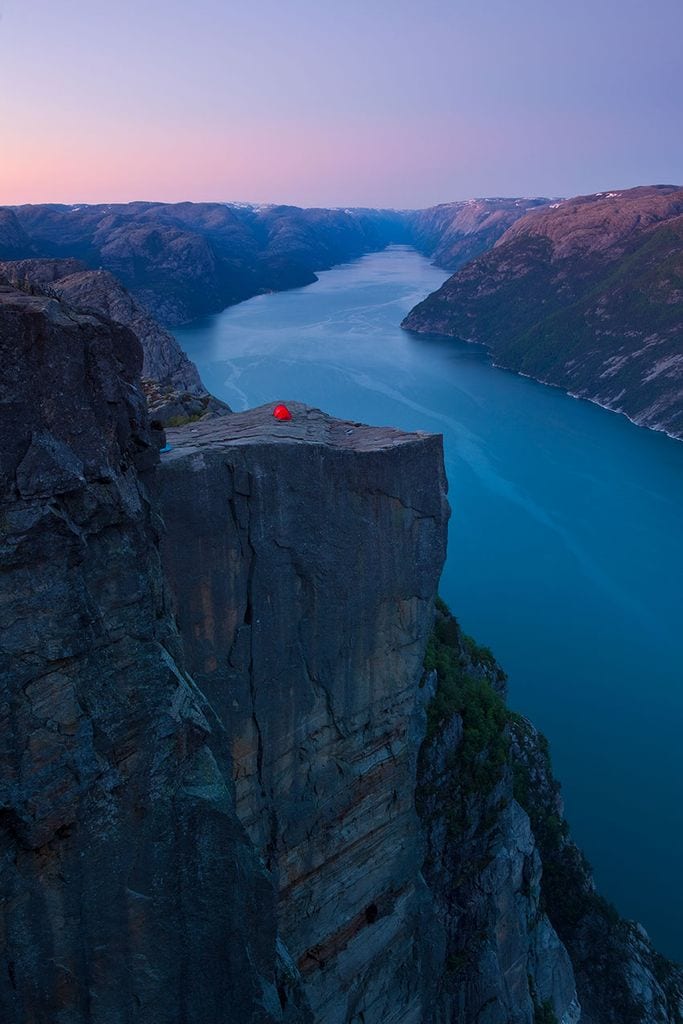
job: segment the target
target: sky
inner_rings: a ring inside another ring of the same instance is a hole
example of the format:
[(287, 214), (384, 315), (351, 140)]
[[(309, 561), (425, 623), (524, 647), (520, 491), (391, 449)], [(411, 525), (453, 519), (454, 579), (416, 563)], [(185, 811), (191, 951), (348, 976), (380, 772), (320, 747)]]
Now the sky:
[(306, 206), (376, 206), (414, 208), (476, 196), (521, 195), (567, 196), (644, 184), (683, 183), (683, 0), (572, 0), (337, 0), (193, 0), (192, 4), (171, 0), (0, 0), (0, 204), (203, 200), (289, 203)]

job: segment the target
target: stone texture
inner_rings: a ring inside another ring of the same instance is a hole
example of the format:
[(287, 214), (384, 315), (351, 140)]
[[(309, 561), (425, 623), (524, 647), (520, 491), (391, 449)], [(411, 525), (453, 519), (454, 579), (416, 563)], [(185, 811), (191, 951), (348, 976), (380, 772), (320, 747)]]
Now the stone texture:
[(4, 1024), (234, 1024), (308, 1020), (295, 973), (277, 936), (273, 885), (235, 813), (227, 749), (221, 749), (221, 727), (183, 665), (180, 640), (167, 606), (158, 549), (158, 521), (145, 486), (159, 458), (137, 382), (143, 355), (132, 332), (97, 316), (76, 313), (53, 298), (27, 294), (0, 285), (0, 894), (2, 900), (0, 1018)]
[(542, 888), (545, 907), (572, 960), (582, 1012), (581, 1024), (678, 1024), (683, 1018), (683, 970), (656, 952), (644, 928), (637, 923), (620, 918), (616, 910), (597, 893), (589, 864), (573, 842), (566, 825), (559, 785), (552, 775), (547, 744), (530, 722), (520, 718), (513, 726), (511, 754), (543, 864)]
[[(454, 1024), (460, 1022), (483, 1024), (534, 1024), (543, 1008), (552, 1013), (557, 1024), (578, 1024), (581, 1018), (571, 960), (543, 908), (541, 897), (542, 862), (528, 816), (513, 796), (513, 769), (506, 759), (491, 785), (473, 784), (464, 749), (469, 730), (481, 727), (478, 719), (468, 722), (466, 713), (449, 713), (433, 727), (421, 750), (418, 771), (417, 807), (428, 838), (424, 875), (434, 899), (435, 913), (445, 933), (445, 956), (431, 1013), (424, 1016), (425, 1024)], [(461, 661), (461, 672), (504, 695), (504, 677), (494, 662), (481, 662), (469, 652), (453, 619), (449, 619), (451, 641)], [(424, 685), (429, 699), (439, 684), (434, 671)], [(492, 751), (486, 747), (476, 756), (483, 761), (492, 759)], [(440, 610), (436, 619), (447, 622)]]
[(29, 292), (37, 290), (63, 299), (76, 309), (91, 310), (132, 330), (140, 342), (143, 354), (142, 377), (151, 416), (165, 425), (169, 422), (208, 415), (223, 415), (230, 411), (227, 405), (211, 396), (204, 388), (195, 365), (185, 354), (174, 337), (146, 311), (110, 272), (103, 270), (90, 270), (81, 260), (69, 259), (29, 259), (0, 263), (0, 275), (13, 285)]
[[(572, 840), (564, 816), (559, 786), (551, 772), (547, 742), (527, 720), (504, 709), (505, 676), (489, 652), (464, 637), (453, 617), (440, 604), (429, 649), (437, 667), (424, 681), (429, 708), (429, 730), (418, 761), (417, 808), (428, 838), (424, 875), (434, 899), (434, 911), (445, 933), (444, 969), (439, 971), (432, 1015), (425, 1016), (425, 1024), (551, 1024), (679, 1024), (683, 1014), (683, 972), (656, 952), (642, 926), (625, 920), (596, 891), (589, 865)], [(458, 665), (457, 687), (444, 683), (442, 667), (446, 650)]]
[(226, 729), (232, 752), (239, 817), (278, 882), (280, 932), (302, 972), (316, 1020), (325, 1024), (421, 1021), (436, 974), (431, 964), (439, 943), (430, 912), (431, 900), (420, 874), (423, 852), (414, 805), (416, 756), (424, 724), (419, 683), (436, 586), (444, 559), (447, 517), (441, 439), (335, 420), (292, 401), (292, 421), (275, 421), (271, 406), (168, 433), (172, 451), (161, 457), (160, 498), (166, 529), (161, 548), (193, 674)]

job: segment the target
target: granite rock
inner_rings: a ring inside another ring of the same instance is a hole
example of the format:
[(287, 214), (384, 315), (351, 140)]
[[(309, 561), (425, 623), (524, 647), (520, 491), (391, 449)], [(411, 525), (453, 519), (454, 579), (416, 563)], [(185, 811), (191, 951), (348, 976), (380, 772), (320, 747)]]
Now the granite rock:
[(683, 969), (657, 952), (644, 928), (639, 923), (622, 919), (616, 909), (598, 894), (589, 864), (572, 840), (565, 820), (560, 788), (552, 773), (547, 743), (530, 722), (516, 718), (511, 731), (511, 754), (520, 798), (527, 807), (543, 864), (542, 891), (544, 904), (556, 930), (571, 957), (582, 1011), (581, 1024), (678, 1024), (683, 1018)]
[(104, 317), (130, 328), (142, 345), (143, 359), (141, 374), (151, 416), (163, 424), (210, 415), (224, 415), (230, 411), (227, 405), (209, 394), (202, 383), (195, 364), (187, 357), (172, 334), (160, 325), (109, 271), (91, 270), (81, 261), (73, 258), (45, 259), (20, 260), (0, 263), (0, 275), (13, 285), (29, 292), (36, 291), (64, 299), (72, 307), (83, 310), (92, 310)]
[(419, 683), (437, 582), (444, 559), (448, 513), (440, 438), (334, 420), (294, 401), (291, 421), (277, 422), (270, 406), (168, 433), (172, 450), (161, 458), (160, 503), (166, 526), (161, 551), (191, 669), (230, 738), (239, 818), (277, 881), (281, 935), (300, 968), (316, 1020), (328, 1024), (421, 1022), (435, 981), (441, 937), (431, 911), (431, 897), (419, 872), (424, 854), (414, 803), (416, 757), (425, 722)]
[[(417, 786), (417, 806), (428, 840), (423, 874), (433, 895), (435, 913), (445, 933), (445, 955), (431, 1014), (425, 1016), (425, 1024), (454, 1024), (458, 1022), (485, 1024), (535, 1024), (542, 1010), (559, 1024), (579, 1024), (581, 1014), (571, 960), (544, 910), (541, 895), (542, 862), (528, 816), (513, 796), (513, 768), (507, 757), (504, 675), (488, 654), (482, 659), (468, 649), (454, 619), (438, 610), (437, 621), (459, 661), (462, 679), (469, 679), (470, 694), (459, 711), (447, 709), (435, 718), (437, 702), (430, 705), (431, 726), (420, 753)], [(480, 734), (487, 705), (500, 735), (493, 731), (491, 741), (473, 753), (472, 732)], [(442, 683), (433, 671), (424, 684), (432, 701)], [(485, 705), (477, 702), (478, 687), (485, 694), (494, 691)]]
[(8, 1024), (181, 1024), (305, 1022), (309, 1019), (296, 974), (278, 938), (273, 884), (237, 817), (223, 730), (183, 664), (181, 642), (169, 610), (158, 551), (159, 522), (146, 489), (159, 457), (138, 382), (143, 352), (131, 331), (93, 314), (78, 313), (53, 298), (0, 286), (0, 765), (0, 895), (2, 899), (0, 1019)]

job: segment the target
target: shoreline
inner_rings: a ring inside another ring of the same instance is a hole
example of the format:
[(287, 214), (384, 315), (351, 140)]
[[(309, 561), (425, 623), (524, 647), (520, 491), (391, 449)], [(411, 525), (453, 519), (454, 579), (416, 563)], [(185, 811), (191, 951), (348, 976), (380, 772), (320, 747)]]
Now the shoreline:
[(459, 341), (485, 350), (490, 357), (491, 365), (495, 368), (535, 382), (544, 386), (557, 389), (567, 396), (575, 400), (588, 402), (606, 411), (622, 416), (635, 426), (653, 433), (662, 434), (674, 441), (683, 442), (683, 435), (673, 434), (663, 426), (655, 426), (640, 422), (621, 409), (615, 408), (587, 395), (581, 395), (569, 390), (565, 386), (541, 378), (495, 361), (493, 353), (489, 345), (485, 342), (432, 331), (417, 330), (401, 323), (401, 329), (424, 336)]

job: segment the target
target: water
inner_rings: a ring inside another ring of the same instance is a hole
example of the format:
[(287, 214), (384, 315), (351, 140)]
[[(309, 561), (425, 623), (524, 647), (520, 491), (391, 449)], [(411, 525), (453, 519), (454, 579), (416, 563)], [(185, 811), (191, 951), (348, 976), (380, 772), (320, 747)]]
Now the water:
[(181, 344), (198, 365), (207, 387), (238, 410), (273, 400), (299, 399), (345, 418), (443, 433), (453, 515), (441, 592), (469, 633), (491, 647), (510, 675), (510, 705), (531, 717), (549, 737), (573, 833), (593, 864), (600, 889), (625, 915), (642, 921), (661, 950), (683, 961), (683, 811), (680, 745), (683, 720), (683, 530), (683, 444), (636, 427), (624, 418), (492, 366), (482, 349), (457, 342), (408, 334), (397, 326), (407, 311), (446, 277), (408, 247), (395, 247), (323, 273), (316, 285), (290, 292), (259, 297), (177, 331)]

